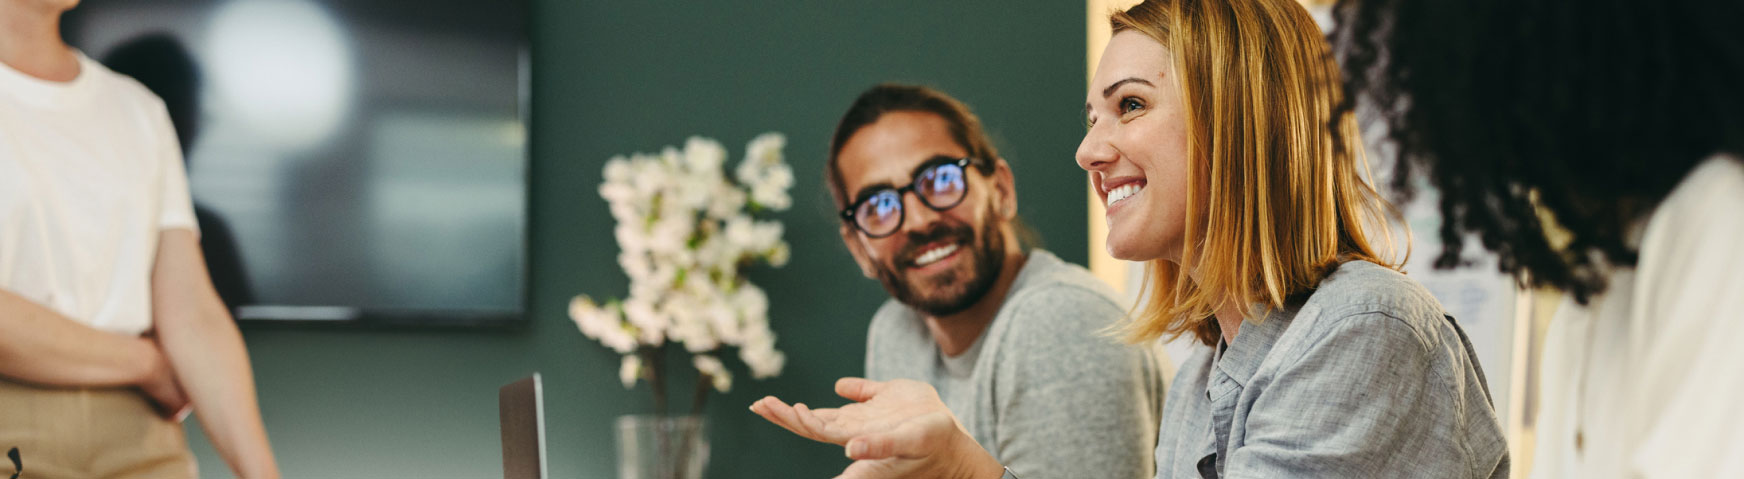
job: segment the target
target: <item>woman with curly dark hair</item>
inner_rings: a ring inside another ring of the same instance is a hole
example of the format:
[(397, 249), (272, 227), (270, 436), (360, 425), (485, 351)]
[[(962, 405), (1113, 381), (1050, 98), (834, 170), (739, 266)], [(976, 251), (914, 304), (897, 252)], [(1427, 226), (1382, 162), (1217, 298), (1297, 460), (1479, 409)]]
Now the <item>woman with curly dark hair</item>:
[[(1534, 477), (1739, 477), (1744, 467), (1744, 337), (1744, 107), (1744, 2), (1691, 0), (1633, 2), (1361, 0), (1344, 2), (1336, 10), (1335, 48), (1342, 53), (1352, 98), (1372, 102), (1397, 150), (1401, 172), (1418, 172), (1439, 193), (1444, 247), (1436, 263), (1446, 268), (1460, 263), (1461, 240), (1471, 234), (1500, 257), (1500, 268), (1528, 284), (1561, 290), (1568, 296), (1551, 325), (1544, 352)], [(1409, 192), (1408, 174), (1397, 174), (1395, 188)]]

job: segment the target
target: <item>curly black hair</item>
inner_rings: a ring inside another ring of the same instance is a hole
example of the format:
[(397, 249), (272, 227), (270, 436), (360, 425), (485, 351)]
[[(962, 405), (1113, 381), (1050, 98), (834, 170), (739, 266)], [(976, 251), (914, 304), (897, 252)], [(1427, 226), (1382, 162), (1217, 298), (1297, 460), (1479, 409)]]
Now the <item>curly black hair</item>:
[[(1337, 28), (1330, 37), (1345, 67), (1347, 110), (1355, 99), (1371, 102), (1399, 156), (1392, 187), (1407, 199), (1414, 195), (1410, 179), (1417, 169), (1438, 192), (1443, 248), (1434, 262), (1439, 269), (1459, 266), (1465, 233), (1475, 232), (1484, 247), (1498, 254), (1500, 269), (1535, 286), (1551, 286), (1569, 293), (1582, 304), (1603, 291), (1610, 266), (1633, 266), (1637, 257), (1627, 238), (1631, 224), (1648, 214), (1698, 163), (1718, 153), (1744, 153), (1744, 32), (1744, 2), (1733, 0), (1682, 0), (1569, 2), (1565, 0), (1343, 0), (1335, 9)], [(1557, 229), (1566, 231), (1566, 244), (1546, 236)]]

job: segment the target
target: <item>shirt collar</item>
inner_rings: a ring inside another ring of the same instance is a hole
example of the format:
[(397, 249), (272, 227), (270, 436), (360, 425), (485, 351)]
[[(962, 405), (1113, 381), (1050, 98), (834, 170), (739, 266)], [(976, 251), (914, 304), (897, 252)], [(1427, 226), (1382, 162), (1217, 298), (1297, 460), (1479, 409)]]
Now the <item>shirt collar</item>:
[(1245, 387), (1302, 306), (1296, 304), (1270, 312), (1260, 321), (1244, 321), (1236, 336), (1219, 355), (1216, 362), (1216, 368), (1231, 379)]
[(26, 105), (41, 108), (53, 108), (59, 106), (73, 105), (87, 96), (100, 64), (88, 58), (82, 52), (73, 49), (81, 68), (79, 74), (72, 81), (60, 82), (45, 80), (24, 73), (0, 62), (0, 95), (11, 94)]

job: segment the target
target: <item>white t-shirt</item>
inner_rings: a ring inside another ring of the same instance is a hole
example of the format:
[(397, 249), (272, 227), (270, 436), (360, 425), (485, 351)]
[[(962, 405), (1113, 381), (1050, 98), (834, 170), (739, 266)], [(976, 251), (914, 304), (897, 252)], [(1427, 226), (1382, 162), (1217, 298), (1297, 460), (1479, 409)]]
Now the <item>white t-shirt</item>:
[(1734, 159), (1710, 158), (1679, 184), (1653, 213), (1641, 231), (1638, 266), (1612, 273), (1607, 291), (1584, 307), (1565, 300), (1549, 328), (1543, 358), (1536, 452), (1532, 474), (1535, 478), (1699, 478), (1744, 477), (1744, 166)]
[(72, 82), (51, 82), (31, 77), (0, 62), (0, 287), (99, 330), (136, 335), (152, 326), (150, 279), (160, 231), (176, 228), (197, 229), (180, 150), (163, 102), (135, 80), (118, 74), (79, 53), (80, 73)]

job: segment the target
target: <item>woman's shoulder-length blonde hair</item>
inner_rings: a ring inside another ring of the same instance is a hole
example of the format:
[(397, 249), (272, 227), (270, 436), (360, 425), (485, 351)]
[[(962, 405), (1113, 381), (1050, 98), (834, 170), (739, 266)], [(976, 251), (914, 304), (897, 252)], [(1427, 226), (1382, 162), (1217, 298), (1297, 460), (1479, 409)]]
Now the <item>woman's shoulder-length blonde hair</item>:
[(1181, 264), (1155, 259), (1146, 264), (1146, 298), (1124, 331), (1127, 340), (1136, 342), (1190, 334), (1201, 343), (1216, 344), (1221, 333), (1213, 314), (1228, 301), (1236, 301), (1250, 322), (1313, 290), (1325, 276), (1346, 261), (1366, 260), (1397, 269), (1397, 263), (1380, 259), (1371, 231), (1390, 243), (1386, 220), (1392, 209), (1363, 178), (1368, 169), (1355, 119), (1344, 105), (1339, 69), (1322, 34), (1306, 10), (1294, 0), (1148, 0), (1110, 17), (1114, 33), (1137, 31), (1163, 44), (1169, 52), (1186, 114), (1190, 172)]

